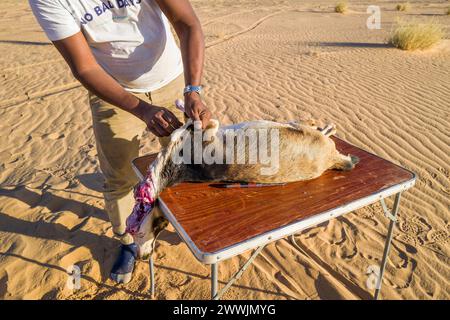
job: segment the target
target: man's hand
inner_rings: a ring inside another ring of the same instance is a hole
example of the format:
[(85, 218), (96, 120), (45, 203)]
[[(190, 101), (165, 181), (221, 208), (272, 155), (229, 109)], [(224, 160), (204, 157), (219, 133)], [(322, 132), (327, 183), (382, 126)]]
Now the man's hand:
[(165, 108), (151, 105), (141, 100), (137, 108), (138, 113), (136, 115), (140, 118), (147, 124), (147, 128), (154, 134), (159, 137), (168, 136), (176, 129), (182, 126), (182, 124), (174, 114)]
[(185, 112), (188, 116), (190, 118), (195, 121), (202, 121), (202, 128), (205, 129), (211, 117), (211, 113), (204, 104), (201, 100), (200, 95), (196, 92), (190, 92), (185, 95)]

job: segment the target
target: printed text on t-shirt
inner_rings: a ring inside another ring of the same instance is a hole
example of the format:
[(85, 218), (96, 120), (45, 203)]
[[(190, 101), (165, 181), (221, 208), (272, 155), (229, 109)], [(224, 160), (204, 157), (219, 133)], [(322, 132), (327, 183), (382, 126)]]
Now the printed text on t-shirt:
[(124, 8), (128, 6), (134, 6), (138, 5), (143, 1), (141, 0), (110, 0), (102, 2), (102, 5), (99, 5), (94, 7), (92, 12), (86, 12), (81, 19), (81, 24), (86, 24), (92, 21), (95, 17), (96, 16), (100, 16), (109, 10), (116, 8)]

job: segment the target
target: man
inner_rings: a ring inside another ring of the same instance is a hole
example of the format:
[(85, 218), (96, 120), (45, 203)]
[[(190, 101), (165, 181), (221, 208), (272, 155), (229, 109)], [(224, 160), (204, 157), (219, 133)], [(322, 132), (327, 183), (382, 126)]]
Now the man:
[[(167, 140), (162, 139), (182, 125), (175, 114), (174, 101), (182, 96), (184, 86), (185, 112), (190, 119), (202, 121), (203, 128), (212, 116), (203, 103), (200, 96), (204, 54), (204, 39), (200, 24), (188, 0), (29, 0), (33, 12), (42, 28), (69, 65), (73, 74), (90, 92), (89, 98), (92, 114), (94, 131), (101, 169), (105, 177), (105, 206), (115, 234), (121, 241), (121, 248), (117, 259), (111, 271), (111, 278), (118, 282), (126, 283), (130, 281), (138, 251), (131, 236), (125, 232), (127, 217), (131, 212), (134, 202), (132, 190), (137, 181), (131, 167), (131, 160), (138, 156), (140, 135), (146, 127), (159, 138), (163, 145)], [(181, 51), (174, 41), (168, 21), (171, 23), (180, 41)]]

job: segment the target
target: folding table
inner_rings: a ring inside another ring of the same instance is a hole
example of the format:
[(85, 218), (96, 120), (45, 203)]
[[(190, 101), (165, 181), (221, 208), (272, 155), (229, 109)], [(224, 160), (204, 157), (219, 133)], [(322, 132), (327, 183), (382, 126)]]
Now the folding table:
[[(387, 261), (399, 206), (401, 193), (414, 185), (416, 178), (414, 173), (335, 137), (332, 137), (340, 153), (356, 155), (361, 160), (352, 171), (327, 170), (321, 177), (312, 180), (290, 183), (285, 185), (254, 188), (218, 188), (209, 183), (182, 183), (166, 189), (160, 196), (159, 203), (162, 212), (197, 259), (202, 263), (211, 265), (211, 299), (219, 299), (224, 293), (241, 275), (268, 243), (290, 236), (295, 245), (294, 234), (306, 229), (373, 203), (380, 201), (385, 215), (390, 221), (374, 297), (378, 298)], [(233, 275), (225, 286), (219, 292), (218, 283), (218, 271), (220, 262), (243, 253), (251, 249), (255, 250), (245, 264)], [(143, 179), (147, 169), (157, 155), (153, 154), (134, 159), (132, 164), (139, 178)], [(395, 196), (392, 210), (388, 209), (384, 199), (393, 195)], [(153, 261), (151, 261), (152, 291), (154, 291)]]

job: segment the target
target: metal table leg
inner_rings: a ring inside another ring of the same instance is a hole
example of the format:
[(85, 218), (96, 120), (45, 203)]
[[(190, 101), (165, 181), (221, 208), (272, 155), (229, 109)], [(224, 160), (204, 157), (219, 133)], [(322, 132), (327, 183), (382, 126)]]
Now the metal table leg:
[(149, 259), (150, 277), (151, 282), (150, 287), (150, 293), (152, 298), (154, 297), (155, 291), (155, 284), (154, 273), (154, 269), (153, 254), (151, 254)]
[(152, 244), (152, 250), (150, 254), (149, 260), (149, 264), (150, 280), (151, 281), (150, 288), (150, 292), (151, 298), (153, 298), (155, 294), (155, 288), (154, 263), (153, 255), (154, 253), (157, 240), (158, 236), (159, 236), (160, 232), (159, 233), (155, 235), (154, 241)]
[(384, 250), (380, 271), (374, 296), (374, 299), (377, 300), (379, 296), (381, 289), (382, 281), (385, 270), (387, 263), (388, 258), (394, 229), (400, 202), (401, 192), (396, 194), (393, 207), (392, 212), (389, 211), (383, 199), (382, 202), (382, 206), (386, 216), (390, 219), (390, 223), (386, 240)]
[(252, 264), (255, 259), (261, 252), (265, 246), (264, 244), (256, 249), (245, 263), (240, 268), (228, 281), (222, 289), (218, 292), (218, 280), (217, 276), (218, 272), (218, 262), (211, 265), (211, 299), (216, 300), (220, 299), (227, 290), (231, 287), (233, 283), (239, 279), (247, 268)]
[(215, 263), (211, 265), (211, 299), (214, 300), (218, 300), (218, 295), (217, 297), (218, 289), (218, 263)]

